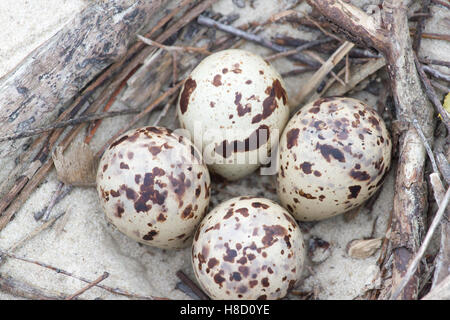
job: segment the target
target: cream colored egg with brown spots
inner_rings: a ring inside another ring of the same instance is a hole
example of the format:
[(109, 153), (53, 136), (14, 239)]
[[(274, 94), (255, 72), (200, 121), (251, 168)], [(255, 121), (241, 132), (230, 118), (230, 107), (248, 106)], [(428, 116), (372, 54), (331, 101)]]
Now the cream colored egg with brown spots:
[(97, 173), (97, 190), (100, 197), (100, 201), (107, 218), (118, 230), (136, 241), (152, 246), (163, 248), (182, 248), (188, 246), (196, 227), (203, 217), (208, 207), (210, 194), (210, 180), (209, 173), (196, 147), (186, 138), (168, 129), (159, 127), (147, 127), (129, 131), (124, 134), (112, 143), (102, 156)]
[(279, 147), (279, 159), (277, 175), (277, 192), (282, 204), (286, 208), (299, 220), (321, 220), (347, 211), (360, 205), (375, 193), (382, 183), (391, 161), (391, 139), (383, 121), (373, 109), (361, 101), (351, 98), (322, 98), (305, 106), (292, 117), (281, 136)]
[(237, 197), (224, 202), (215, 207), (202, 221), (195, 235), (192, 250), (192, 261), (196, 278), (206, 293), (213, 299), (248, 299), (252, 300), (279, 299), (284, 297), (288, 291), (298, 283), (301, 275), (305, 257), (305, 248), (301, 232), (296, 222), (286, 210), (276, 203), (268, 199), (255, 197)]
[(192, 140), (202, 151), (209, 168), (220, 175), (229, 180), (236, 180), (249, 174), (255, 170), (263, 163), (268, 163), (272, 142), (277, 141), (288, 119), (289, 111), (285, 86), (281, 77), (271, 65), (259, 56), (248, 51), (232, 49), (218, 52), (207, 57), (194, 69), (186, 80), (179, 97), (177, 111), (181, 126), (189, 131)]

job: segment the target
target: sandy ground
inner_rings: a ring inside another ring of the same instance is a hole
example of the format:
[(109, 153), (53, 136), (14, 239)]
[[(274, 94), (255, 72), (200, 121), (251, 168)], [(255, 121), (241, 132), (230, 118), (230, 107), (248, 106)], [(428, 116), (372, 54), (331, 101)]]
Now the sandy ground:
[[(118, 287), (139, 294), (181, 299), (190, 299), (175, 287), (179, 281), (175, 275), (179, 268), (193, 278), (189, 255), (190, 249), (171, 251), (158, 249), (138, 244), (117, 231), (105, 221), (96, 192), (93, 188), (76, 188), (52, 210), (54, 215), (66, 212), (52, 228), (41, 233), (15, 252), (19, 255), (38, 260), (92, 280), (96, 279), (106, 270), (111, 276), (103, 282), (107, 286)], [(379, 252), (367, 259), (353, 259), (347, 256), (345, 249), (350, 240), (370, 237), (375, 220), (374, 237), (384, 237), (388, 217), (392, 207), (394, 177), (392, 169), (386, 180), (381, 194), (372, 211), (362, 210), (356, 218), (347, 222), (342, 215), (320, 222), (303, 226), (305, 242), (312, 237), (318, 237), (330, 243), (330, 257), (321, 263), (310, 264), (310, 268), (305, 268), (302, 283), (295, 289), (302, 291), (317, 290), (319, 299), (353, 299), (375, 286), (378, 269), (375, 263)], [(56, 32), (86, 5), (87, 1), (75, 0), (68, 1), (46, 0), (3, 0), (0, 4), (0, 27), (4, 30), (0, 36), (0, 77), (8, 72), (28, 54)], [(5, 251), (41, 224), (33, 219), (33, 214), (45, 207), (57, 187), (56, 173), (52, 172), (25, 203), (16, 217), (0, 234), (0, 248)], [(0, 267), (0, 272), (50, 291), (70, 294), (85, 286), (82, 282), (29, 263), (7, 259)], [(215, 187), (212, 193), (211, 207), (232, 196), (247, 194), (263, 196), (276, 200), (276, 195), (273, 191), (273, 176), (260, 177), (255, 174), (236, 183)], [(250, 20), (265, 20), (272, 14), (280, 11), (292, 1), (276, 1), (276, 7), (272, 1), (255, 1), (256, 9), (251, 9), (247, 1), (245, 9), (239, 9), (229, 0), (221, 0), (212, 8), (221, 14), (240, 13), (242, 17), (233, 24), (237, 25)], [(104, 121), (92, 144), (94, 151), (119, 127), (129, 121), (126, 116)], [(449, 60), (450, 50), (448, 43), (425, 40), (422, 46), (425, 54), (432, 58)], [(287, 26), (274, 25), (264, 32), (265, 37), (281, 33), (313, 40), (318, 34), (293, 29)], [(450, 22), (443, 12), (434, 11), (435, 17), (427, 25), (426, 30), (430, 32), (440, 32)], [(294, 95), (312, 74), (307, 74), (287, 79), (288, 95)], [(118, 299), (122, 298), (97, 288), (93, 288), (81, 296), (85, 299)], [(281, 73), (292, 69), (292, 63), (281, 59), (272, 63)], [(361, 92), (353, 95), (373, 106), (377, 97)], [(264, 55), (271, 54), (268, 50), (246, 43), (242, 48)], [(169, 112), (161, 124), (175, 128), (174, 113)], [(375, 1), (352, 1), (364, 8)], [(16, 298), (0, 292), (0, 300)], [(119, 109), (124, 107), (118, 102), (112, 109)], [(299, 10), (307, 10), (307, 5), (301, 4)]]

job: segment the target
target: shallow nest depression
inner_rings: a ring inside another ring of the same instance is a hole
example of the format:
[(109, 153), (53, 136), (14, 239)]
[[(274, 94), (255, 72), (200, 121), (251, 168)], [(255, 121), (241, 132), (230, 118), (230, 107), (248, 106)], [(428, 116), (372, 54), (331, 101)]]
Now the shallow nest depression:
[[(95, 161), (113, 137), (127, 129), (150, 125), (178, 128), (176, 102), (182, 82), (196, 65), (210, 53), (230, 48), (240, 48), (259, 54), (272, 64), (284, 79), (290, 104), (300, 106), (319, 97), (343, 95), (359, 99), (375, 109), (385, 120), (394, 142), (393, 162), (380, 191), (359, 208), (338, 216), (318, 222), (299, 222), (308, 251), (301, 282), (288, 295), (285, 299), (388, 299), (395, 293), (392, 286), (402, 284), (397, 278), (395, 257), (398, 240), (393, 238), (394, 195), (399, 193), (396, 179), (399, 150), (410, 127), (428, 137), (430, 156), (422, 173), (425, 190), (416, 234), (410, 229), (415, 245), (403, 238), (405, 248), (414, 250), (408, 267), (417, 255), (445, 193), (449, 175), (446, 119), (435, 112), (430, 120), (433, 139), (429, 140), (429, 130), (421, 130), (421, 123), (404, 123), (409, 116), (398, 112), (392, 80), (387, 71), (385, 59), (374, 43), (351, 33), (348, 25), (338, 25), (326, 17), (326, 12), (312, 8), (306, 1), (221, 0), (217, 1), (164, 1), (150, 8), (137, 1), (133, 9), (152, 10), (152, 15), (139, 12), (136, 16), (146, 22), (138, 27), (128, 20), (121, 25), (128, 35), (109, 56), (92, 60), (86, 76), (60, 88), (58, 99), (47, 99), (44, 103), (54, 106), (39, 114), (43, 117), (23, 124), (22, 131), (8, 130), (6, 124), (15, 120), (0, 118), (6, 129), (2, 129), (0, 187), (0, 299), (53, 299), (207, 299), (196, 285), (190, 259), (191, 248), (180, 250), (163, 250), (139, 244), (117, 231), (105, 220), (96, 191), (92, 184)], [(16, 0), (1, 4), (11, 10), (22, 6), (22, 16), (29, 16), (25, 25), (18, 26), (6, 16), (0, 23), (7, 31), (1, 65), (0, 89), (12, 88), (31, 99), (32, 92), (11, 82), (21, 69), (26, 70), (30, 57), (41, 57), (52, 48), (51, 43), (92, 8), (113, 9), (119, 12), (112, 20), (127, 19), (121, 12), (131, 1), (119, 0), (92, 2), (79, 0), (61, 11), (50, 0), (41, 0), (27, 6)], [(407, 8), (408, 25), (417, 61), (429, 82), (424, 91), (434, 107), (433, 97), (441, 104), (449, 90), (450, 38), (441, 32), (450, 29), (450, 10), (446, 1), (411, 1)], [(448, 229), (444, 223), (435, 232), (419, 262), (414, 293), (404, 293), (403, 298), (422, 298), (448, 276)], [(234, 196), (253, 195), (278, 201), (275, 188), (275, 176), (262, 176), (257, 172), (236, 182), (227, 182), (217, 177), (212, 178), (210, 209)], [(377, 21), (382, 17), (381, 1), (357, 0), (350, 2)], [(88, 50), (91, 44), (87, 38), (76, 45)], [(13, 35), (14, 31), (30, 41), (25, 45)], [(49, 78), (50, 83), (64, 83), (64, 79)], [(53, 17), (51, 23), (43, 24), (47, 14)], [(53, 159), (57, 160), (58, 175), (54, 169)]]

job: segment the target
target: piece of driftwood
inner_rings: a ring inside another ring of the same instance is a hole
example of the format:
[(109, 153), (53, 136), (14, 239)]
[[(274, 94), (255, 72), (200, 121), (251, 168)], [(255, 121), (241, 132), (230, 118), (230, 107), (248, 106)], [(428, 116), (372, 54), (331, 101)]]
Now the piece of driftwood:
[[(407, 17), (407, 6), (410, 1), (397, 1), (387, 0), (383, 1), (381, 16), (382, 22), (350, 4), (339, 0), (334, 1), (318, 0), (306, 0), (331, 22), (339, 31), (343, 31), (347, 38), (354, 42), (375, 48), (382, 53), (385, 57), (398, 119), (411, 123), (414, 116), (428, 140), (432, 142), (433, 138), (432, 134), (434, 127), (433, 110), (423, 90), (414, 62), (414, 54), (411, 48)], [(420, 245), (423, 232), (423, 216), (427, 206), (426, 185), (424, 181), (425, 155), (425, 149), (415, 127), (411, 125), (399, 135), (399, 158), (396, 176), (392, 228), (390, 237), (393, 257), (391, 293), (397, 288)], [(407, 284), (399, 297), (403, 299), (416, 299), (418, 294), (418, 277), (414, 275)]]
[[(75, 18), (45, 43), (33, 52), (14, 70), (0, 80), (0, 136), (11, 134), (45, 125), (54, 120), (60, 109), (64, 105), (80, 92), (96, 75), (113, 62), (119, 60), (126, 52), (130, 43), (135, 41), (135, 34), (150, 24), (153, 15), (158, 11), (165, 0), (113, 0), (90, 2)], [(12, 158), (24, 144), (23, 140), (12, 143), (6, 142), (0, 144), (0, 166), (5, 161), (5, 157)]]
[(10, 294), (14, 296), (23, 298), (27, 299), (38, 300), (63, 300), (65, 297), (65, 295), (60, 293), (44, 291), (44, 290), (35, 286), (18, 280), (8, 275), (4, 274), (0, 274), (0, 291)]

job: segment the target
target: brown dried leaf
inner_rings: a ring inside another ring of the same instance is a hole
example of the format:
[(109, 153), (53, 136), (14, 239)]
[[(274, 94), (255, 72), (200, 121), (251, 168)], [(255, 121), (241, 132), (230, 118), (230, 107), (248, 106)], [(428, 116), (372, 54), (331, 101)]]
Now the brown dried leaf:
[(350, 241), (347, 247), (347, 253), (350, 257), (359, 259), (363, 259), (367, 258), (371, 256), (381, 247), (382, 243), (382, 238), (376, 238), (374, 239), (358, 239)]
[(82, 143), (80, 144), (74, 144), (72, 148), (64, 154), (62, 147), (57, 147), (52, 154), (52, 158), (57, 172), (57, 178), (62, 182), (69, 185), (86, 187), (95, 186), (97, 164), (93, 153), (88, 144)]

